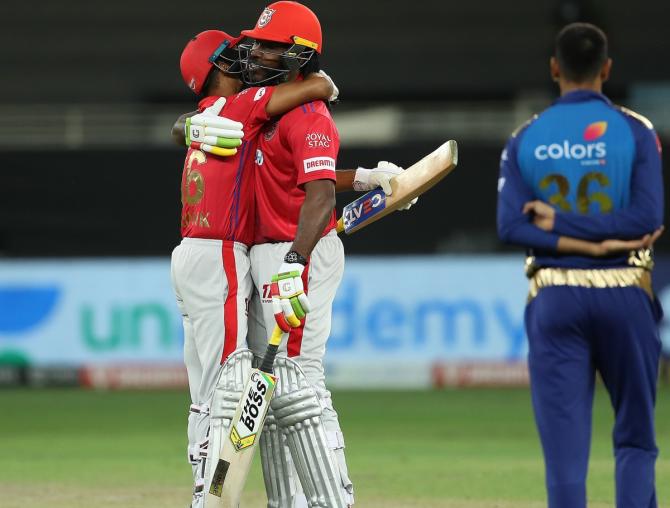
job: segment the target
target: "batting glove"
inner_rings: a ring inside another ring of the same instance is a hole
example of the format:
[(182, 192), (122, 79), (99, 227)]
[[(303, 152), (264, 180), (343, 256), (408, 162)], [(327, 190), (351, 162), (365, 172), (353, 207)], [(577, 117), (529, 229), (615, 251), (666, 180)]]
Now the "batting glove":
[[(377, 167), (370, 169), (362, 168), (358, 168), (355, 175), (353, 185), (354, 190), (361, 191), (369, 191), (380, 186), (387, 196), (392, 195), (392, 188), (390, 182), (392, 178), (402, 173), (405, 170), (391, 162), (385, 161), (379, 161)], [(399, 209), (402, 210), (407, 210), (418, 201), (418, 196)]]
[(219, 115), (226, 102), (226, 98), (221, 97), (211, 106), (203, 110), (203, 112), (186, 119), (185, 132), (185, 141), (187, 146), (220, 156), (231, 156), (237, 154), (237, 147), (242, 144), (243, 133), (243, 124)]
[(288, 263), (285, 261), (280, 267), (278, 273), (272, 277), (271, 284), (271, 296), (274, 316), (278, 326), (284, 333), (289, 332), (291, 328), (299, 327), (302, 320), (310, 310), (310, 306), (308, 298), (304, 291), (302, 280), (302, 276), (305, 266), (299, 262)]
[(325, 71), (321, 70), (316, 73), (318, 74), (328, 81), (329, 81), (333, 88), (333, 92), (327, 101), (331, 102), (335, 102), (338, 100), (339, 94), (339, 90), (333, 80)]

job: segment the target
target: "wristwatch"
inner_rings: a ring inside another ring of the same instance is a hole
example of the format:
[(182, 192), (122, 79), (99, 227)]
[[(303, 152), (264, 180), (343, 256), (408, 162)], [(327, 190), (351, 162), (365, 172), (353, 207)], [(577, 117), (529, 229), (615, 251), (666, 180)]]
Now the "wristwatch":
[(286, 263), (298, 263), (304, 265), (302, 266), (307, 266), (308, 261), (307, 259), (297, 252), (292, 250), (288, 252), (285, 256), (284, 261)]

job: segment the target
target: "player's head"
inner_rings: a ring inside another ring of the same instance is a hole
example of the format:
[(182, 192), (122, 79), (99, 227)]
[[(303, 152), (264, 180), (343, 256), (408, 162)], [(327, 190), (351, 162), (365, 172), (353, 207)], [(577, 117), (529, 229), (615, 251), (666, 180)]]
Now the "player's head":
[(181, 54), (180, 63), (181, 74), (185, 83), (196, 95), (210, 95), (209, 90), (222, 72), (224, 76), (237, 80), (241, 72), (237, 44), (242, 37), (235, 38), (220, 30), (207, 30), (196, 35), (188, 42)]
[(319, 61), (318, 56), (322, 50), (322, 34), (319, 20), (309, 8), (297, 2), (282, 0), (269, 5), (263, 11), (253, 29), (243, 31), (242, 35), (251, 39), (240, 46), (242, 67), (243, 69), (242, 78), (246, 84), (252, 85), (261, 84), (274, 84), (291, 79), (298, 74), (305, 74), (319, 70)]
[(599, 28), (594, 25), (586, 23), (573, 23), (564, 27), (558, 34), (555, 41), (555, 52), (551, 62), (551, 72), (555, 80), (562, 79), (569, 82), (578, 84), (594, 82), (599, 79), (603, 82), (608, 78), (611, 62), (608, 56), (608, 42), (605, 33)]

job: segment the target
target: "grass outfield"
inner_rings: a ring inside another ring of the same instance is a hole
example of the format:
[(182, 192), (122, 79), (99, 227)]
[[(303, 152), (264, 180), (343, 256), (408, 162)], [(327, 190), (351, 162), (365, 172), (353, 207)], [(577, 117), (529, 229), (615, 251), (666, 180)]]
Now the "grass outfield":
[[(358, 508), (540, 508), (545, 506), (540, 450), (532, 420), (528, 390), (517, 389), (410, 392), (336, 392), (334, 398), (346, 434), (350, 470), (355, 483)], [(41, 391), (19, 390), (0, 390), (0, 506), (7, 508), (111, 508), (186, 508), (190, 500), (190, 468), (185, 460), (185, 426), (188, 403), (185, 392), (101, 392), (50, 389)], [(610, 446), (611, 411), (604, 391), (597, 393), (589, 486), (590, 508), (613, 507), (613, 463)], [(670, 389), (667, 386), (659, 391), (657, 421), (659, 446), (662, 453), (657, 464), (658, 492), (661, 507), (670, 508)], [(256, 460), (247, 487), (243, 507), (263, 507), (265, 502), (259, 465)]]

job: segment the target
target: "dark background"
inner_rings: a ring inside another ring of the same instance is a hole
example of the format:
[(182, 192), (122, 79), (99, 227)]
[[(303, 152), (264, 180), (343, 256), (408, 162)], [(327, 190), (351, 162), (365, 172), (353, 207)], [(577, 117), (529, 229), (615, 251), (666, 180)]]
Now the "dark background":
[[(415, 104), (437, 104), (448, 109), (450, 102), (469, 101), (483, 105), (511, 101), (526, 93), (556, 94), (546, 68), (554, 35), (564, 23), (576, 20), (595, 21), (609, 33), (614, 70), (606, 91), (616, 101), (626, 104), (636, 83), (670, 83), (668, 20), (670, 16), (669, 2), (579, 1), (378, 1), (305, 1), (320, 17), (324, 34), (324, 64), (341, 89), (343, 111), (379, 104), (392, 104), (410, 108)], [(118, 0), (114, 2), (83, 1), (3, 3), (0, 11), (1, 105), (138, 104), (142, 106), (170, 105), (175, 117), (193, 107), (193, 98), (180, 79), (178, 56), (189, 37), (207, 28), (222, 28), (232, 33), (253, 26), (265, 2), (227, 2), (204, 0), (196, 3)], [(0, 254), (11, 257), (167, 255), (178, 240), (179, 183), (184, 151), (175, 146), (60, 147), (42, 148), (38, 136), (26, 146), (0, 149)], [(382, 221), (346, 240), (348, 253), (490, 252), (504, 249), (495, 237), (495, 204), (499, 154), (507, 131), (491, 139), (463, 139), (453, 132), (460, 145), (460, 166), (442, 185), (420, 199), (419, 205), (410, 213)], [(434, 139), (353, 148), (344, 144), (340, 153), (339, 168), (374, 165), (381, 158), (407, 166), (440, 144), (437, 134)], [(340, 205), (352, 200), (354, 195), (342, 195)], [(670, 245), (667, 234), (658, 247)]]

